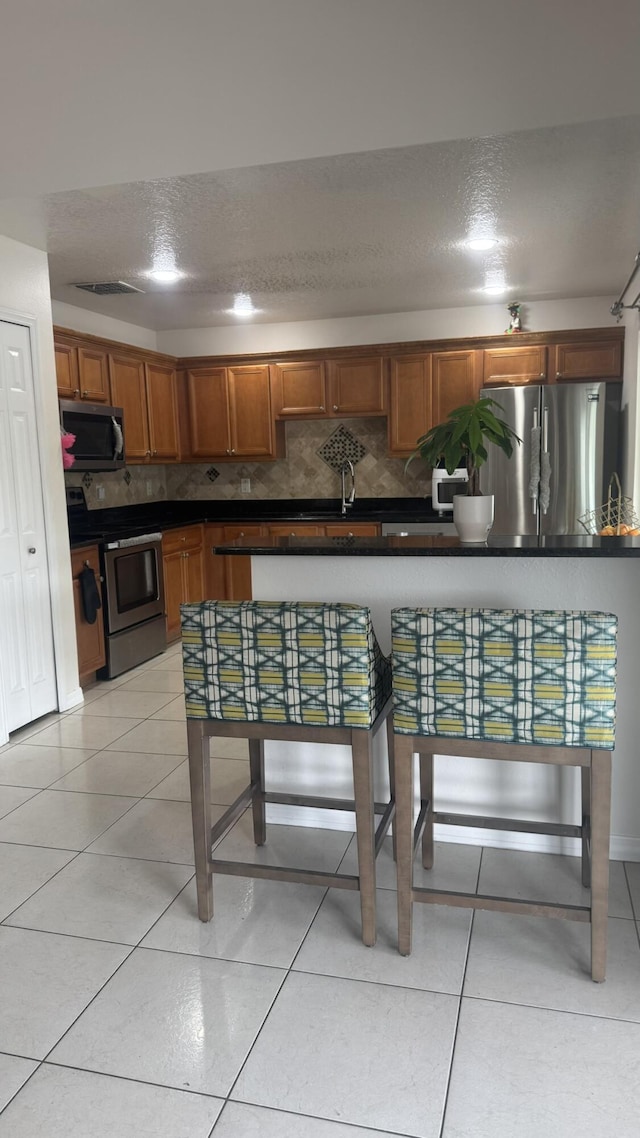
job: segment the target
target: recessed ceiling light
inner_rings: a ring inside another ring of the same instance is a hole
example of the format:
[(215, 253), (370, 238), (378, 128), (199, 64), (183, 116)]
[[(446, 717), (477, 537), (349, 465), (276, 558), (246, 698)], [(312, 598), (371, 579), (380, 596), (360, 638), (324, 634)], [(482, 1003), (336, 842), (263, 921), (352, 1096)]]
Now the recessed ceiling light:
[(497, 238), (483, 237), (469, 239), (465, 243), (467, 248), (474, 251), (485, 251), (494, 248), (498, 243)]
[(234, 304), (232, 308), (227, 311), (233, 314), (241, 317), (250, 316), (260, 311), (256, 307), (255, 309), (250, 294), (240, 293), (235, 295), (234, 300)]
[(163, 268), (159, 268), (148, 271), (148, 276), (155, 281), (159, 283), (174, 283), (184, 275), (176, 269)]
[(498, 295), (503, 294), (509, 290), (507, 285), (494, 284), (485, 286), (482, 290), (485, 293), (491, 295)]

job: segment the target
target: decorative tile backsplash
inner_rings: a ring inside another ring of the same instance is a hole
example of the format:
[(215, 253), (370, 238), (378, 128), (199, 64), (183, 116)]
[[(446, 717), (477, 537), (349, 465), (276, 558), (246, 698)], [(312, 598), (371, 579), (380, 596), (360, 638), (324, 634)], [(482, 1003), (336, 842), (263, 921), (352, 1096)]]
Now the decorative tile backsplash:
[[(338, 498), (340, 494), (339, 462), (345, 456), (356, 463), (356, 493), (361, 498), (410, 497), (426, 496), (431, 494), (430, 471), (417, 459), (405, 474), (404, 460), (389, 458), (387, 454), (387, 424), (384, 418), (363, 418), (336, 425), (336, 420), (307, 420), (286, 423), (286, 458), (275, 462), (202, 464), (198, 465), (132, 466), (125, 471), (94, 473), (91, 484), (85, 491), (89, 508), (130, 505), (159, 500), (192, 499), (229, 500), (319, 498)], [(67, 485), (82, 485), (82, 474), (71, 471), (66, 476)], [(250, 479), (251, 493), (241, 492), (241, 479)], [(104, 487), (104, 499), (97, 498), (99, 487)], [(128, 484), (124, 474), (131, 475)], [(147, 494), (147, 482), (152, 492)]]

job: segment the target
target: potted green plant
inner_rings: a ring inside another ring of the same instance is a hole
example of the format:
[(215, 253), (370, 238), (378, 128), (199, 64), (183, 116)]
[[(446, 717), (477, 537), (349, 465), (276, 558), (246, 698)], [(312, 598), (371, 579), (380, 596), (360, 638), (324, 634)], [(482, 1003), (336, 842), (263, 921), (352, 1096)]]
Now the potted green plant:
[(414, 458), (419, 457), (434, 469), (441, 461), (450, 475), (458, 468), (466, 468), (468, 478), (466, 495), (456, 495), (453, 500), (454, 521), (461, 540), (465, 542), (484, 542), (493, 523), (494, 509), (494, 495), (481, 495), (479, 483), (479, 470), (488, 458), (487, 444), (497, 446), (510, 458), (514, 445), (522, 441), (512, 428), (493, 411), (503, 409), (495, 400), (485, 396), (472, 403), (466, 404), (452, 410), (445, 421), (433, 427), (417, 440), (416, 448), (407, 461), (405, 469)]

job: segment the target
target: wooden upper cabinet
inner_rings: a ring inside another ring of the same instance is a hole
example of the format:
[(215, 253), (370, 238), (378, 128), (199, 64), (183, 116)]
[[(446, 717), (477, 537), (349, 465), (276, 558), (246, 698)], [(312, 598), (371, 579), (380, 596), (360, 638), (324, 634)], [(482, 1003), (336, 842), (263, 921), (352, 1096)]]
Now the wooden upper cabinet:
[(272, 417), (269, 370), (268, 365), (249, 365), (227, 368), (229, 399), (229, 408), (231, 443), (231, 455), (241, 457), (269, 457), (275, 454), (274, 434)]
[(80, 397), (90, 402), (98, 402), (109, 403), (110, 399), (109, 373), (107, 352), (98, 349), (78, 347), (78, 365)]
[(329, 361), (330, 401), (331, 413), (336, 416), (353, 416), (386, 415), (385, 386), (385, 361), (383, 357), (355, 358), (333, 359)]
[(431, 356), (427, 355), (399, 357), (391, 360), (390, 389), (390, 401), (388, 423), (388, 450), (390, 455), (400, 457), (408, 456), (415, 447), (416, 440), (428, 430), (432, 423)]
[(446, 419), (450, 412), (461, 405), (474, 401), (478, 396), (480, 385), (478, 353), (472, 350), (452, 351), (432, 354), (432, 424), (436, 425)]
[(555, 366), (553, 370), (554, 378), (559, 381), (599, 379), (620, 379), (622, 375), (623, 354), (622, 349), (622, 339), (613, 341), (558, 343), (555, 347)]
[(526, 346), (511, 344), (507, 347), (493, 348), (483, 350), (483, 386), (497, 386), (511, 384), (520, 385), (545, 383), (547, 379), (547, 347), (543, 345)]
[(54, 346), (55, 350), (55, 357), (58, 398), (70, 400), (80, 397), (77, 351), (77, 347), (60, 342), (56, 342)]
[(191, 456), (195, 458), (211, 458), (230, 455), (231, 447), (226, 368), (204, 368), (186, 372), (189, 415)]
[(290, 362), (276, 363), (272, 365), (272, 370), (275, 411), (277, 417), (302, 417), (323, 416), (327, 414), (328, 404), (326, 370), (324, 361)]
[(145, 374), (145, 364), (130, 356), (114, 354), (109, 357), (112, 398), (115, 406), (122, 407), (124, 416), (125, 456), (127, 462), (138, 463), (148, 461), (151, 455), (148, 420)]
[(177, 461), (179, 457), (178, 411), (177, 407), (176, 374), (174, 368), (154, 363), (145, 363), (145, 372), (147, 407), (151, 460), (159, 462)]

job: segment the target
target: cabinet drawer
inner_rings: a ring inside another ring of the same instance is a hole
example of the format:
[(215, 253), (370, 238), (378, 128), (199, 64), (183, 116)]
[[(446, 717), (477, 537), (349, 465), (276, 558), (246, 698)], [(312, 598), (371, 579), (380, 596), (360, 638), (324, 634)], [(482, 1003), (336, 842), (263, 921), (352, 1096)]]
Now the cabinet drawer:
[(180, 551), (185, 551), (203, 546), (203, 530), (201, 525), (193, 525), (195, 526), (184, 527), (167, 531), (163, 534), (162, 545), (163, 554), (165, 555)]
[(327, 537), (339, 537), (343, 536), (364, 537), (372, 537), (379, 536), (380, 532), (380, 526), (376, 523), (344, 523), (326, 524), (325, 531)]
[(324, 527), (310, 524), (299, 524), (295, 522), (286, 524), (270, 525), (268, 528), (268, 533), (270, 537), (304, 537), (324, 535)]

